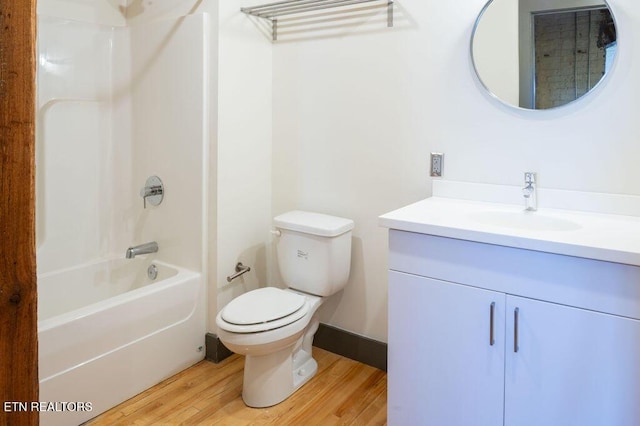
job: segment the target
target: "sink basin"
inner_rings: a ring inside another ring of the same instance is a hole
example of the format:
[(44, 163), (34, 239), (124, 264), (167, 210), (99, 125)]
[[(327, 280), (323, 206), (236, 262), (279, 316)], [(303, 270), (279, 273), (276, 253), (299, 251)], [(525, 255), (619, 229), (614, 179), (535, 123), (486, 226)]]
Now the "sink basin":
[(523, 211), (518, 212), (498, 211), (489, 211), (475, 212), (469, 216), (475, 221), (482, 224), (523, 230), (540, 231), (572, 231), (582, 228), (579, 224), (566, 219), (550, 216), (536, 212)]
[[(640, 267), (640, 197), (625, 199), (639, 213), (632, 215), (610, 214), (545, 207), (535, 212), (525, 211), (520, 205), (494, 203), (434, 196), (385, 214), (379, 218), (382, 225), (393, 230), (456, 239), (562, 255), (612, 262)], [(618, 202), (615, 197), (596, 198), (596, 205), (608, 205), (611, 201)], [(579, 205), (585, 195), (581, 193), (574, 200)], [(400, 238), (402, 234), (394, 233), (394, 238)]]

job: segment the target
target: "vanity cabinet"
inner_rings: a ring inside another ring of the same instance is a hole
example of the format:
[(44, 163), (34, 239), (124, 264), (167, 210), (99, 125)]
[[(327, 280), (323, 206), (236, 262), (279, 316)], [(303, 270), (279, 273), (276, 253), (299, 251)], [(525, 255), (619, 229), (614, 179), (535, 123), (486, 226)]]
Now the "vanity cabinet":
[(390, 230), (389, 312), (388, 425), (505, 426), (602, 426), (634, 426), (640, 423), (640, 267), (400, 231)]
[[(507, 324), (505, 386), (505, 425), (514, 426), (555, 425), (640, 425), (640, 321), (633, 319), (519, 297), (507, 296)], [(518, 352), (512, 345), (515, 334), (515, 324), (511, 316), (518, 308)]]
[[(389, 425), (502, 425), (504, 390), (504, 342), (504, 319), (505, 295), (499, 293), (402, 273), (389, 271), (388, 420)], [(490, 344), (490, 306), (494, 308), (494, 345)]]

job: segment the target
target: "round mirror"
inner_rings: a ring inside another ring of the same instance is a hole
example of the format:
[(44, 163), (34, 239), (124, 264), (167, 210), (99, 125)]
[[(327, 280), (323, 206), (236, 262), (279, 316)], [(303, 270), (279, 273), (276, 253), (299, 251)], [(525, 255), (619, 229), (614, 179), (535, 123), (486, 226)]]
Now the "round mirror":
[(507, 104), (526, 109), (550, 109), (574, 102), (598, 85), (609, 71), (616, 55), (617, 39), (614, 19), (607, 2), (588, 0), (490, 0), (479, 15), (474, 28), (471, 43), (472, 62), (480, 81), (491, 94)]

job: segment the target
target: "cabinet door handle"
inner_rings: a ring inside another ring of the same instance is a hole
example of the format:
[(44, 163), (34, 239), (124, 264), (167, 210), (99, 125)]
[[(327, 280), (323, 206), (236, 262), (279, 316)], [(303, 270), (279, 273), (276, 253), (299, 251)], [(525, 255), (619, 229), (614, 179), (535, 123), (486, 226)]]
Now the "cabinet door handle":
[(495, 302), (492, 302), (490, 306), (490, 346), (492, 346), (495, 344), (494, 331), (494, 327), (495, 307)]
[(516, 307), (514, 311), (514, 353), (517, 353), (519, 350), (518, 336), (519, 322), (519, 308)]

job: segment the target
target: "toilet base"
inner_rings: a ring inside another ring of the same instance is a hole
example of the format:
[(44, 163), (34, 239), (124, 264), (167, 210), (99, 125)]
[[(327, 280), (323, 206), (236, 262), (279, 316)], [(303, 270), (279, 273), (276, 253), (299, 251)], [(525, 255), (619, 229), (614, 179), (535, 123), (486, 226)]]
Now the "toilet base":
[(315, 375), (318, 368), (317, 363), (310, 354), (300, 348), (292, 357), (291, 346), (271, 354), (259, 356), (247, 355), (245, 359), (242, 397), (247, 406), (258, 408), (273, 406), (285, 400)]
[[(242, 397), (247, 406), (258, 408), (273, 406), (286, 399), (315, 375), (318, 368), (317, 363), (312, 357), (312, 342), (319, 325), (319, 319), (316, 311), (322, 303), (323, 298), (306, 294), (308, 311), (305, 317), (285, 327), (259, 333), (235, 333), (227, 332), (222, 327), (219, 331), (221, 340), (228, 349), (236, 353), (245, 355), (243, 386)], [(219, 312), (217, 321), (221, 318)]]

